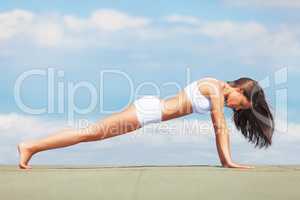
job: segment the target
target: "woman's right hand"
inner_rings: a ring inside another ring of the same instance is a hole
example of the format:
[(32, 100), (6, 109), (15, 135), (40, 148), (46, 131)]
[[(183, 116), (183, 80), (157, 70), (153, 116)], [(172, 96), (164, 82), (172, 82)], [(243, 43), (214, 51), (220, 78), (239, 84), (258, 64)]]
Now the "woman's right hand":
[(233, 168), (248, 169), (252, 169), (256, 167), (252, 166), (238, 164), (231, 162), (229, 163), (223, 164), (223, 167), (226, 168)]

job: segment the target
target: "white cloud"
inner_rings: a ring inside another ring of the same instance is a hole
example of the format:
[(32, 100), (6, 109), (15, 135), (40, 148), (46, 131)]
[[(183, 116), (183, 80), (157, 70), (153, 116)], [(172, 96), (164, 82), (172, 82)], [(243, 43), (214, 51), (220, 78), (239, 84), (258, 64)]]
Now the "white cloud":
[(67, 28), (71, 30), (78, 31), (82, 31), (87, 28), (87, 25), (86, 20), (78, 18), (74, 16), (70, 15), (65, 15), (63, 18), (64, 23)]
[(167, 22), (172, 23), (183, 23), (187, 24), (196, 25), (200, 24), (200, 20), (197, 17), (191, 16), (178, 15), (174, 14), (175, 15), (171, 15), (167, 16), (164, 18)]
[(10, 137), (21, 138), (25, 138), (34, 137), (39, 135), (43, 135), (55, 130), (56, 130), (63, 125), (63, 123), (58, 121), (55, 121), (41, 120), (36, 117), (26, 116), (28, 115), (23, 115), (15, 113), (10, 113), (6, 114), (1, 114), (0, 117), (0, 130), (1, 134), (0, 134), (3, 139), (7, 136)]
[[(297, 58), (300, 56), (300, 35), (297, 27), (285, 24), (279, 24), (271, 29), (261, 23), (254, 21), (248, 21), (240, 22), (229, 20), (220, 20), (216, 21), (206, 20), (201, 20), (197, 18), (192, 20), (199, 22), (191, 26), (182, 26), (179, 24), (169, 27), (169, 31), (165, 32), (166, 38), (171, 37), (175, 38), (181, 35), (188, 35), (194, 37), (207, 37), (211, 39), (209, 43), (196, 43), (190, 48), (195, 50), (195, 52), (207, 52), (212, 51), (219, 55), (223, 55), (228, 56), (228, 54), (233, 55), (243, 63), (250, 64), (255, 64), (260, 62), (260, 58), (274, 62), (277, 65), (295, 65), (299, 63)], [(176, 16), (181, 16), (178, 19), (181, 23), (191, 25), (191, 23), (180, 19), (185, 19), (185, 16), (175, 15)], [(169, 20), (170, 24), (173, 24), (172, 20)]]
[(139, 17), (132, 17), (128, 15), (118, 11), (112, 10), (99, 10), (94, 12), (91, 16), (89, 20), (90, 24), (100, 30), (109, 31), (117, 31), (122, 29), (131, 28), (138, 28), (143, 27), (149, 24), (149, 20), (145, 18)]
[(300, 1), (298, 0), (222, 0), (227, 4), (237, 6), (247, 6), (266, 7), (281, 7), (296, 8), (300, 7)]
[[(249, 64), (253, 65), (267, 61), (276, 66), (296, 66), (300, 63), (297, 58), (300, 56), (300, 32), (298, 27), (286, 24), (279, 24), (269, 27), (262, 23), (255, 21), (211, 20), (200, 19), (194, 16), (175, 14), (163, 17), (154, 23), (151, 19), (141, 16), (133, 16), (121, 11), (109, 9), (100, 9), (92, 12), (86, 17), (82, 17), (74, 15), (49, 15), (41, 13), (34, 13), (23, 10), (14, 10), (0, 13), (0, 45), (2, 49), (1, 54), (12, 54), (16, 51), (21, 52), (24, 46), (36, 45), (37, 48), (42, 47), (55, 48), (72, 51), (84, 48), (97, 48), (120, 49), (138, 48), (145, 49), (156, 42), (159, 47), (169, 48), (171, 43), (175, 52), (176, 46), (179, 48), (186, 44), (185, 48), (189, 49), (191, 54), (208, 54), (207, 57), (213, 53), (228, 58), (235, 54), (235, 59), (241, 61), (242, 64)], [(163, 26), (158, 23), (163, 21), (167, 23)], [(15, 47), (20, 45), (20, 49)], [(193, 42), (189, 41), (195, 39)]]
[[(284, 26), (280, 26), (275, 30), (270, 30), (262, 24), (255, 22), (238, 23), (234, 22), (226, 21), (221, 22), (209, 22), (199, 28), (199, 33), (215, 38), (219, 42), (220, 46), (231, 46), (233, 51), (235, 55), (240, 57), (244, 61), (257, 60), (257, 58), (267, 58), (274, 61), (278, 64), (283, 64), (281, 59), (285, 60), (285, 65), (289, 65), (286, 58), (295, 58), (300, 56), (300, 39), (296, 32), (293, 31), (293, 28)], [(293, 59), (290, 59), (291, 62)]]
[(264, 34), (266, 34), (267, 31), (265, 27), (261, 24), (254, 22), (250, 22), (240, 23), (229, 21), (217, 21), (215, 22), (207, 22), (202, 25), (204, 26), (199, 27), (199, 32), (206, 35), (211, 37), (222, 38), (229, 38), (233, 39), (246, 38), (251, 38), (258, 37)]
[[(150, 20), (146, 18), (142, 17), (131, 16), (125, 13), (119, 11), (108, 9), (101, 9), (93, 11), (88, 18), (82, 18), (71, 15), (54, 15), (36, 14), (29, 11), (21, 10), (14, 10), (0, 13), (0, 42), (11, 40), (16, 38), (20, 38), (28, 42), (28, 39), (38, 45), (44, 47), (75, 47), (86, 42), (87, 45), (96, 44), (95, 40), (99, 41), (99, 37), (101, 42), (110, 39), (112, 33), (125, 30), (144, 28), (150, 24)], [(85, 37), (87, 33), (94, 40), (89, 43), (89, 38)]]
[(36, 25), (35, 28), (33, 35), (33, 39), (35, 40), (38, 45), (43, 46), (49, 47), (56, 46), (60, 45), (63, 39), (64, 35), (63, 28), (58, 24), (53, 23), (49, 22), (50, 23), (45, 23)]
[(86, 29), (96, 29), (99, 31), (112, 31), (112, 32), (121, 30), (125, 29), (136, 28), (142, 28), (150, 24), (150, 20), (146, 18), (142, 17), (134, 17), (122, 12), (110, 9), (100, 9), (102, 10), (97, 10), (92, 13), (91, 14), (88, 18), (81, 18), (74, 16), (69, 15), (65, 16), (63, 16), (64, 22), (67, 28), (78, 31), (83, 31)]
[(0, 13), (0, 43), (1, 41), (2, 40), (6, 40), (10, 39), (16, 35), (21, 34), (27, 31), (28, 29), (32, 24), (34, 16), (34, 14), (28, 11), (15, 9), (16, 10), (5, 12)]
[[(184, 32), (198, 33), (209, 37), (216, 38), (237, 38), (235, 39), (242, 38), (251, 38), (262, 35), (267, 33), (267, 29), (264, 25), (254, 21), (237, 22), (229, 20), (221, 20), (217, 21), (207, 20), (201, 20), (197, 17), (190, 16), (178, 15), (174, 14), (164, 18), (167, 22), (171, 24), (175, 24), (176, 30), (180, 30)], [(180, 26), (181, 25), (193, 25), (189, 27)]]

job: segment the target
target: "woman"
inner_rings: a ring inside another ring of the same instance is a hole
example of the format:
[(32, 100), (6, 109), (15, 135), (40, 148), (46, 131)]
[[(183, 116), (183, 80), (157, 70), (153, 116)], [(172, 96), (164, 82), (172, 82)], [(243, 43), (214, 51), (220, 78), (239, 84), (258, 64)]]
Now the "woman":
[(20, 143), (18, 147), (20, 158), (19, 167), (23, 169), (31, 169), (28, 163), (32, 156), (39, 152), (51, 149), (65, 147), (83, 142), (97, 141), (133, 131), (151, 123), (156, 123), (187, 115), (193, 113), (203, 114), (210, 112), (210, 114), (216, 137), (216, 145), (220, 161), (223, 167), (230, 168), (252, 168), (254, 167), (234, 163), (231, 157), (229, 134), (224, 115), (224, 106), (231, 108), (234, 110), (233, 118), (236, 128), (247, 138), (249, 142), (254, 143), (256, 147), (262, 148), (271, 145), (274, 128), (274, 123), (273, 116), (266, 101), (264, 93), (258, 82), (250, 78), (243, 77), (234, 81), (224, 81), (209, 77), (205, 77), (188, 85), (176, 95), (170, 98), (163, 100), (156, 96), (146, 95), (136, 100), (121, 112), (113, 114), (81, 130), (63, 130), (58, 133), (42, 139)]

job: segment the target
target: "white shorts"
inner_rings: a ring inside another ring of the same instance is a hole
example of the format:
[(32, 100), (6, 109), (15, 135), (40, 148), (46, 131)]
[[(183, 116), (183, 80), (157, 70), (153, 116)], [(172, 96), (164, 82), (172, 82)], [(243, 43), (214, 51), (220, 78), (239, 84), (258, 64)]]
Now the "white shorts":
[(146, 95), (134, 101), (134, 104), (136, 108), (136, 112), (138, 120), (141, 126), (144, 126), (150, 123), (156, 123), (161, 122), (162, 118), (162, 107), (160, 98), (152, 95)]

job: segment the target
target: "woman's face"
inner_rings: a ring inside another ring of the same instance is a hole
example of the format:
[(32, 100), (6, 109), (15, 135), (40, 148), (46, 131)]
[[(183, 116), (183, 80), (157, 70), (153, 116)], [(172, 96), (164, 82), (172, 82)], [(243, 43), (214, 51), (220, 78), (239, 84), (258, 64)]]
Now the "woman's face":
[(234, 108), (236, 110), (245, 109), (249, 109), (251, 106), (251, 104), (243, 94), (241, 89), (239, 88), (234, 88), (233, 92), (230, 93), (227, 98), (227, 102), (226, 106), (231, 107), (229, 108)]

